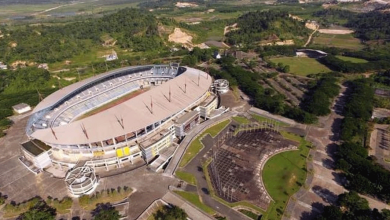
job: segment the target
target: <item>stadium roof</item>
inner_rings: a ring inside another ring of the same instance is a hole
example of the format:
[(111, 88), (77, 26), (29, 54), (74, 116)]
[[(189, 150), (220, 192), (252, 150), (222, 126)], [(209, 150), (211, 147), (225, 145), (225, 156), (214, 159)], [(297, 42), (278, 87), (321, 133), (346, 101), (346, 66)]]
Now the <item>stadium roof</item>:
[[(51, 144), (68, 145), (90, 143), (97, 142), (120, 136), (146, 127), (154, 123), (162, 120), (186, 108), (192, 104), (208, 91), (211, 85), (212, 81), (211, 77), (207, 77), (206, 73), (196, 69), (186, 67), (187, 69), (184, 73), (170, 80), (165, 83), (135, 97), (104, 111), (83, 119), (69, 123), (69, 124), (53, 128), (56, 135), (54, 136), (50, 128), (37, 130), (30, 135), (35, 138)], [(123, 118), (124, 130), (118, 121), (118, 118)], [(171, 90), (171, 102), (168, 101), (169, 89)], [(151, 113), (151, 98), (153, 105), (153, 113)], [(186, 83), (186, 92), (183, 91)], [(82, 131), (85, 127), (86, 134)], [(198, 86), (198, 75), (200, 82)]]
[(61, 89), (53, 93), (47, 97), (43, 100), (34, 108), (33, 113), (35, 113), (39, 111), (48, 107), (50, 107), (55, 104), (59, 101), (66, 96), (70, 94), (77, 89), (82, 87), (83, 86), (95, 81), (106, 77), (114, 74), (122, 72), (126, 70), (134, 70), (140, 68), (144, 69), (151, 68), (154, 66), (152, 65), (148, 66), (135, 66), (122, 68), (111, 71), (91, 77), (81, 81), (75, 83)]

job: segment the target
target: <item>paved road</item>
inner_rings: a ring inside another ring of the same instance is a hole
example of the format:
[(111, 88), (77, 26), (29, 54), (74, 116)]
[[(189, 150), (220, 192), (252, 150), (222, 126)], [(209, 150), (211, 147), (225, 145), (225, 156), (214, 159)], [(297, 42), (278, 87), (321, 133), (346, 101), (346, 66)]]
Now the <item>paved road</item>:
[(213, 208), (213, 209), (227, 217), (230, 220), (251, 220), (248, 217), (228, 207), (212, 198), (212, 197), (209, 193), (210, 189), (208, 187), (207, 181), (204, 175), (202, 168), (202, 163), (207, 156), (205, 156), (210, 149), (211, 149), (211, 145), (210, 145), (203, 148), (184, 169), (187, 172), (194, 174), (197, 180), (197, 189), (198, 193), (201, 197), (203, 203)]

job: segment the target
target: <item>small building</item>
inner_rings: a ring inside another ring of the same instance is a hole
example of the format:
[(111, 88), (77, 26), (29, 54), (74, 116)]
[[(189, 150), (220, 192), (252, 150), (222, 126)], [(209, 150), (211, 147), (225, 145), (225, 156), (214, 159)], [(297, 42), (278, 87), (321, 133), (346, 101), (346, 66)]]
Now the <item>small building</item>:
[(218, 106), (218, 98), (217, 96), (213, 94), (209, 94), (209, 95), (199, 106), (200, 116), (204, 118), (204, 119), (208, 119), (212, 110), (216, 109)]
[(220, 56), (219, 51), (214, 51), (213, 56), (215, 59), (221, 59), (221, 54)]
[(8, 69), (7, 66), (8, 65), (6, 65), (1, 62), (0, 63), (0, 69), (3, 70), (7, 70)]
[(229, 81), (225, 79), (218, 79), (214, 81), (213, 85), (216, 93), (221, 94), (227, 93), (229, 90)]
[(106, 55), (106, 61), (111, 61), (119, 59), (118, 58), (117, 54), (115, 53), (117, 52), (113, 52), (113, 53), (108, 55), (107, 57)]
[(177, 119), (175, 125), (174, 124), (175, 130), (175, 135), (180, 138), (186, 136), (187, 132), (193, 129), (199, 122), (200, 115), (199, 111), (195, 111), (188, 112), (181, 116)]
[(18, 104), (14, 106), (12, 106), (13, 109), (16, 113), (21, 114), (22, 114), (31, 110), (31, 108), (28, 104), (24, 103), (19, 103), (21, 104)]
[(21, 150), (23, 155), (27, 160), (32, 162), (35, 167), (41, 170), (48, 167), (52, 165), (50, 157), (51, 153), (51, 147), (42, 142), (38, 140), (31, 140), (21, 144), (22, 146)]
[(174, 129), (172, 125), (168, 129), (164, 129), (159, 132), (153, 136), (147, 139), (140, 141), (139, 146), (142, 152), (142, 156), (146, 163), (148, 163), (148, 164), (153, 160), (159, 155), (161, 151), (171, 146), (171, 145), (173, 141), (174, 133)]

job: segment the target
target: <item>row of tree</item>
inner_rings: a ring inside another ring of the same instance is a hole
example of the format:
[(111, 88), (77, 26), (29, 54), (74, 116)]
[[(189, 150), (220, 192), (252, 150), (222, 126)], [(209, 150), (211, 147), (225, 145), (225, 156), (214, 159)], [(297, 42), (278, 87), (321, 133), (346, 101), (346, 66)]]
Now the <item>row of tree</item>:
[(351, 82), (350, 87), (351, 93), (348, 98), (344, 111), (345, 116), (342, 122), (341, 133), (341, 139), (344, 141), (358, 141), (364, 145), (367, 134), (367, 123), (371, 117), (373, 109), (374, 90), (372, 86), (372, 79), (359, 79)]
[(370, 61), (366, 63), (354, 63), (349, 61), (345, 61), (340, 59), (333, 55), (330, 54), (326, 56), (319, 59), (318, 60), (323, 64), (335, 71), (346, 73), (361, 73), (373, 70), (378, 70), (389, 69), (390, 67), (390, 59)]

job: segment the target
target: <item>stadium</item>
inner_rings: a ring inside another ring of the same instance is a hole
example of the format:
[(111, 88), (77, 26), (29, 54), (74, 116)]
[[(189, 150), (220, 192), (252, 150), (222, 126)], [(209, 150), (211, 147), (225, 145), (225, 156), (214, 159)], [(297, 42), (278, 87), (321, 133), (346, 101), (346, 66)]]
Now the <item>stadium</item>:
[(23, 159), (30, 161), (37, 168), (41, 170), (50, 167), (66, 171), (76, 166), (88, 166), (97, 169), (108, 170), (132, 163), (137, 160), (144, 160), (147, 164), (162, 155), (168, 155), (167, 158), (174, 153), (176, 146), (172, 141), (176, 138), (180, 138), (201, 120), (207, 120), (218, 106), (218, 98), (212, 91), (212, 78), (205, 72), (187, 67), (182, 67), (177, 64), (154, 65), (127, 67), (105, 73), (83, 80), (61, 89), (50, 95), (40, 102), (34, 109), (27, 124), (26, 131), (29, 141), (22, 144)]

